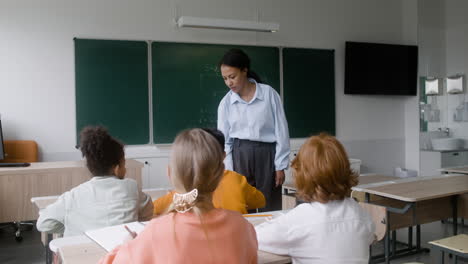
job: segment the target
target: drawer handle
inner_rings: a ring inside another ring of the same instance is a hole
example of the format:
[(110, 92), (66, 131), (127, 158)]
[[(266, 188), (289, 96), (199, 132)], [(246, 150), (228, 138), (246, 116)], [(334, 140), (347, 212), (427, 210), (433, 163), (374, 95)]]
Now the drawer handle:
[(458, 154), (460, 153), (454, 153), (451, 155), (456, 156), (460, 155)]

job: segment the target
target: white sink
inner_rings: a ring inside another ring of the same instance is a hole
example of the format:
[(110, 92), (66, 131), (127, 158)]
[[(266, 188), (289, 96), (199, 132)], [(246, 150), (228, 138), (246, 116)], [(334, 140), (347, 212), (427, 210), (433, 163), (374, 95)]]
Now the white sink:
[(463, 139), (459, 138), (433, 138), (431, 141), (433, 150), (439, 150), (444, 151), (457, 150), (462, 149), (464, 145), (464, 143)]

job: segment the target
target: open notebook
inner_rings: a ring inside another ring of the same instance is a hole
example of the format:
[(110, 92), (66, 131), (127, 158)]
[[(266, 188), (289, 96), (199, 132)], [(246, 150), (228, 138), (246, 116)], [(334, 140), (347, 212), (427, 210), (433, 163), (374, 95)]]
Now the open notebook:
[(130, 235), (124, 227), (126, 225), (130, 230), (136, 232), (138, 235), (144, 228), (146, 223), (134, 222), (124, 224), (102, 228), (100, 229), (86, 231), (85, 233), (90, 239), (94, 241), (102, 247), (109, 252), (113, 250), (116, 247), (122, 244), (130, 239)]

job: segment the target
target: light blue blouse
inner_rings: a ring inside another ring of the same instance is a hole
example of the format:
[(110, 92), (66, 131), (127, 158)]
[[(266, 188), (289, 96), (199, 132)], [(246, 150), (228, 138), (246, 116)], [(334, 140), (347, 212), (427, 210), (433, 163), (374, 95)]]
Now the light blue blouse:
[(256, 91), (254, 96), (250, 102), (246, 102), (236, 93), (229, 91), (220, 102), (218, 109), (218, 129), (224, 133), (226, 141), (225, 148), (226, 155), (225, 166), (227, 170), (233, 170), (232, 155), (233, 142), (234, 138), (263, 142), (276, 143), (275, 170), (283, 170), (288, 168), (289, 163), (290, 145), (288, 127), (284, 111), (279, 94), (273, 88), (268, 85), (255, 82), (252, 78), (248, 80), (256, 84)]

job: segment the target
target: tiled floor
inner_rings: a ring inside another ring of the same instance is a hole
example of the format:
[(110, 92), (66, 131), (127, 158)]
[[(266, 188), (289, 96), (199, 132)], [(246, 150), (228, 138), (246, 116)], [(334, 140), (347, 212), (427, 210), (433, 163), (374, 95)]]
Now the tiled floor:
[[(13, 229), (12, 228), (0, 229), (0, 263), (2, 264), (45, 263), (45, 252), (40, 240), (40, 233), (35, 229), (23, 232), (23, 241), (19, 243), (15, 241)], [(434, 223), (423, 225), (421, 229), (422, 233), (422, 247), (428, 247), (427, 242), (452, 235), (452, 229), (450, 224), (443, 224), (440, 222), (434, 222)], [(431, 263), (438, 263), (438, 252), (432, 251), (434, 252), (420, 254), (416, 256), (411, 256), (391, 261), (392, 264), (401, 264), (410, 262)], [(402, 230), (398, 232), (398, 240), (402, 241), (406, 241), (407, 230)], [(383, 246), (381, 242), (378, 245), (374, 246), (373, 253), (378, 254), (383, 252)], [(463, 227), (459, 226), (458, 233), (468, 233), (468, 227)], [(459, 261), (458, 264), (468, 263), (468, 261)], [(448, 257), (446, 259), (446, 263), (450, 263)]]

